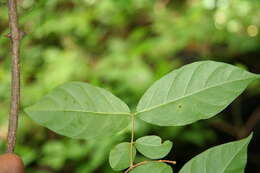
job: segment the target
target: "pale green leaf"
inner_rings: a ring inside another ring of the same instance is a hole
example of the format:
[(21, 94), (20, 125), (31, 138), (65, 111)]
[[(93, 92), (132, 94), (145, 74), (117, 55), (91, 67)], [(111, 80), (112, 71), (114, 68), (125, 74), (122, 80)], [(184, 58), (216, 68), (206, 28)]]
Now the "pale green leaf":
[(25, 110), (32, 119), (38, 123), (54, 131), (59, 134), (70, 137), (75, 138), (87, 139), (95, 137), (101, 137), (115, 134), (116, 133), (127, 127), (130, 121), (130, 111), (127, 105), (109, 92), (101, 88), (95, 87), (85, 83), (77, 82), (70, 82), (55, 89), (39, 101), (39, 102)]
[(165, 141), (163, 144), (161, 138), (157, 136), (144, 136), (146, 137), (142, 137), (136, 140), (135, 145), (138, 151), (141, 153), (145, 156), (151, 159), (159, 159), (165, 157), (170, 151), (172, 147), (172, 142), (170, 141)]
[[(116, 145), (111, 151), (109, 157), (109, 161), (110, 165), (115, 171), (119, 171), (125, 169), (129, 167), (131, 163), (131, 144), (127, 142), (126, 142)], [(134, 146), (133, 147), (133, 161), (136, 155), (136, 150)]]
[(151, 86), (141, 99), (137, 107), (137, 117), (149, 123), (162, 126), (174, 126), (190, 124), (201, 119), (207, 119), (217, 114), (229, 105), (235, 98), (239, 96), (248, 85), (251, 82), (259, 77), (259, 75), (253, 74), (235, 66), (219, 62), (209, 61), (200, 61), (182, 67), (182, 68), (175, 70), (168, 74)]
[(211, 148), (195, 157), (185, 164), (183, 168), (181, 169), (179, 173), (244, 173), (244, 169), (246, 165), (247, 159), (247, 147), (252, 137), (252, 135), (250, 135), (250, 136), (242, 140), (228, 143)]
[(173, 173), (172, 168), (168, 165), (164, 163), (156, 162), (149, 162), (151, 163), (147, 163), (143, 165), (139, 166), (135, 168), (131, 171), (129, 172), (132, 173)]

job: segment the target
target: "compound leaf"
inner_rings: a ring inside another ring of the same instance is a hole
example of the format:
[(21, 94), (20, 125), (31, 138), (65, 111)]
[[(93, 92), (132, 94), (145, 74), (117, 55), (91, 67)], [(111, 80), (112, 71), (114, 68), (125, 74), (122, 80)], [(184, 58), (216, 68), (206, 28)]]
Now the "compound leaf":
[[(128, 168), (130, 166), (131, 162), (130, 155), (131, 157), (131, 144), (127, 142), (126, 142), (116, 145), (111, 151), (109, 157), (109, 161), (110, 165), (115, 171), (119, 171)], [(133, 161), (136, 155), (136, 150), (134, 146), (133, 147)]]
[(130, 123), (130, 111), (127, 105), (109, 92), (101, 88), (84, 83), (78, 82), (69, 82), (55, 89), (39, 101), (39, 102), (25, 110), (28, 115), (36, 122), (52, 130), (59, 134), (73, 138), (87, 139), (95, 137), (101, 137), (115, 134), (125, 128)]
[(146, 137), (142, 137), (136, 140), (135, 145), (138, 151), (141, 153), (145, 156), (151, 159), (159, 159), (165, 157), (170, 151), (172, 147), (172, 142), (170, 141), (165, 141), (163, 144), (161, 138), (157, 136), (144, 136)]
[(179, 173), (244, 173), (244, 171), (247, 159), (247, 147), (252, 137), (252, 135), (250, 135), (250, 136), (242, 140), (221, 145), (211, 148), (195, 157), (185, 164), (183, 168), (181, 169)]
[(172, 168), (168, 165), (164, 163), (156, 162), (149, 162), (151, 163), (147, 163), (143, 165), (137, 167), (130, 171), (130, 173), (173, 173)]
[(137, 117), (149, 123), (162, 126), (177, 126), (189, 124), (202, 119), (207, 119), (217, 114), (230, 104), (234, 99), (240, 95), (250, 82), (260, 77), (260, 76), (246, 71), (235, 66), (219, 62), (209, 61), (200, 61), (184, 66), (181, 68), (173, 71), (154, 83), (147, 91), (141, 99), (137, 107)]

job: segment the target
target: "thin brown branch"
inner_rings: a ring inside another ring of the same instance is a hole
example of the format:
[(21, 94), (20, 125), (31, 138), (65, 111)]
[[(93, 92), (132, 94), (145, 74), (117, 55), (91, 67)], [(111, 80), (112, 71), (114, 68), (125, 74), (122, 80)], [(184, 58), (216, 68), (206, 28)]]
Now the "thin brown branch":
[(235, 137), (237, 137), (237, 133), (239, 130), (238, 128), (224, 121), (214, 121), (210, 123), (213, 127), (232, 136)]
[(10, 34), (11, 44), (12, 66), (12, 72), (11, 93), (11, 103), (10, 107), (9, 124), (7, 142), (7, 152), (14, 152), (15, 145), (16, 141), (16, 134), (18, 122), (19, 109), (20, 93), (20, 77), (19, 58), (20, 40), (22, 36), (22, 35), (19, 29), (19, 22), (17, 10), (17, 5), (16, 0), (8, 0), (8, 10), (9, 20)]
[(248, 136), (253, 129), (260, 120), (260, 107), (258, 107), (249, 117), (247, 121), (244, 126), (238, 127), (237, 127), (228, 123), (224, 121), (215, 121), (211, 122), (211, 125), (215, 128), (224, 132), (238, 139), (244, 138), (244, 137)]
[(155, 160), (153, 161), (144, 161), (133, 165), (127, 169), (124, 173), (128, 173), (135, 168), (142, 165), (153, 162), (159, 162), (173, 164), (175, 165), (176, 163), (176, 161), (166, 160)]
[(258, 122), (259, 122), (260, 118), (260, 107), (258, 107), (250, 116), (246, 123), (238, 135), (239, 138), (243, 138), (249, 135), (250, 133)]

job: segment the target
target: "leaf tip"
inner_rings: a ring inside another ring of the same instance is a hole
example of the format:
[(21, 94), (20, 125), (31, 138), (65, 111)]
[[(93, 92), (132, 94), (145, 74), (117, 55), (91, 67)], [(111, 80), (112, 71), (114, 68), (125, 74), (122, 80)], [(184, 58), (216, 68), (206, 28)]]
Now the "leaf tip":
[(250, 142), (253, 137), (254, 133), (252, 132), (251, 131), (250, 135), (248, 135), (245, 139), (249, 140)]

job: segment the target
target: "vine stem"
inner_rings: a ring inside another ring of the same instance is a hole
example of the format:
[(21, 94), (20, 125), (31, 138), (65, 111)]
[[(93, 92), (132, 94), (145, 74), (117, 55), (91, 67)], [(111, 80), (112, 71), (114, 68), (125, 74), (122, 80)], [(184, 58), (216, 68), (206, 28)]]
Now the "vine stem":
[(130, 166), (131, 168), (134, 164), (133, 152), (134, 140), (135, 126), (135, 113), (131, 113), (132, 120), (131, 125), (132, 125), (131, 130), (131, 136), (130, 151)]
[(155, 160), (153, 161), (144, 161), (131, 166), (132, 167), (130, 167), (123, 173), (128, 173), (135, 168), (142, 165), (153, 162), (157, 162), (161, 163), (161, 162), (165, 163), (174, 164), (175, 166), (176, 162), (177, 161), (165, 160)]
[(12, 63), (11, 68), (12, 73), (11, 90), (11, 103), (10, 107), (9, 124), (8, 131), (7, 144), (7, 148), (6, 152), (9, 153), (15, 152), (14, 151), (16, 140), (16, 134), (18, 123), (19, 110), (20, 98), (20, 71), (19, 64), (20, 54), (19, 56), (20, 48), (20, 41), (23, 35), (21, 31), (19, 29), (19, 21), (17, 9), (17, 1), (15, 0), (8, 0), (8, 12), (9, 20), (10, 34), (8, 34), (9, 39), (10, 37), (11, 43), (11, 49)]

